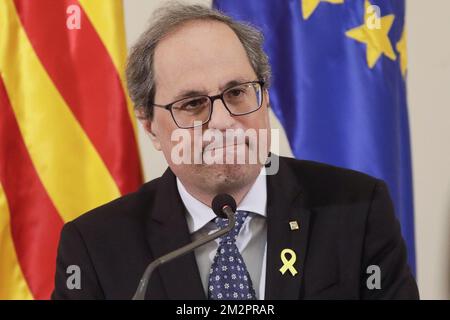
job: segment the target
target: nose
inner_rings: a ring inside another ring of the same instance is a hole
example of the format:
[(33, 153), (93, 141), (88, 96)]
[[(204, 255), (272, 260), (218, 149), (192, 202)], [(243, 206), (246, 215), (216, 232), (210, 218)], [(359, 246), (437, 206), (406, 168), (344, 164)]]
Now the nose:
[(212, 108), (212, 112), (210, 120), (208, 123), (208, 128), (213, 129), (224, 130), (228, 128), (232, 128), (236, 121), (226, 108), (222, 100), (217, 98), (213, 103)]

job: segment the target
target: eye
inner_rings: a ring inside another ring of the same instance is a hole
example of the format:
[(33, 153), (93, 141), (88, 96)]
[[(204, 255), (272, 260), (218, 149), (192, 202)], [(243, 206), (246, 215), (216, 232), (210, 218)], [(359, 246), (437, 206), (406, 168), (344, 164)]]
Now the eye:
[(228, 91), (227, 91), (226, 95), (228, 99), (234, 99), (243, 97), (246, 93), (246, 88), (241, 86), (242, 87), (233, 88)]
[(179, 108), (179, 109), (188, 111), (190, 110), (194, 110), (199, 108), (205, 106), (206, 102), (207, 99), (204, 97), (200, 97), (198, 98), (194, 98), (183, 102)]
[(237, 89), (232, 89), (227, 93), (232, 96), (237, 97), (243, 93), (244, 93), (244, 90), (241, 88), (235, 88)]

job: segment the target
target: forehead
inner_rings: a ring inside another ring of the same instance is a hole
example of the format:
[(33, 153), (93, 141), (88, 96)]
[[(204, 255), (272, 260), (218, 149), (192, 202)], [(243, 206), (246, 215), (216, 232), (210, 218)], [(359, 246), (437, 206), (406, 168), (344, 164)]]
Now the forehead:
[(213, 89), (212, 85), (218, 85), (239, 78), (247, 78), (252, 81), (256, 76), (250, 63), (245, 50), (238, 37), (230, 27), (221, 22), (209, 20), (191, 21), (182, 25), (159, 42), (155, 50), (154, 63), (154, 69), (157, 88), (171, 92), (176, 89), (197, 89), (201, 90)]

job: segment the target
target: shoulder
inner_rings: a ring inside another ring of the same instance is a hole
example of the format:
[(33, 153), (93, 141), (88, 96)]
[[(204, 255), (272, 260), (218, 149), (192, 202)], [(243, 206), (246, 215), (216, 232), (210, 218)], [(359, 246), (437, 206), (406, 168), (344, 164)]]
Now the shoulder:
[(318, 162), (305, 160), (300, 160), (284, 157), (280, 157), (280, 170), (288, 172), (287, 176), (290, 176), (299, 183), (307, 194), (312, 204), (317, 204), (327, 202), (333, 203), (345, 199), (352, 201), (364, 198), (369, 201), (378, 185), (385, 185), (381, 180), (361, 172)]
[(129, 230), (141, 226), (153, 211), (152, 209), (161, 178), (158, 178), (144, 184), (136, 191), (120, 197), (85, 213), (67, 224), (65, 228), (72, 227), (77, 229), (83, 234), (102, 234), (116, 232), (119, 230)]
[[(57, 258), (57, 272), (55, 278), (55, 290), (52, 296), (55, 299), (98, 299), (120, 297), (131, 295), (133, 290), (133, 283), (138, 281), (139, 276), (151, 257), (151, 253), (147, 245), (147, 227), (148, 219), (153, 213), (155, 198), (161, 185), (161, 177), (141, 186), (136, 192), (128, 194), (92, 210), (65, 224), (60, 235)], [(65, 285), (67, 278), (66, 270), (69, 265), (77, 265), (85, 276), (82, 277), (82, 290), (67, 290)]]

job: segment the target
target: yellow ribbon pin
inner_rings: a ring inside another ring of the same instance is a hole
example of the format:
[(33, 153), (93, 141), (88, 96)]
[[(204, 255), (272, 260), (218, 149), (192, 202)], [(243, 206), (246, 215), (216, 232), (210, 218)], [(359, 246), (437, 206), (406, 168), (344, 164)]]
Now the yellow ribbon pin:
[[(282, 274), (283, 276), (287, 270), (289, 270), (293, 277), (294, 276), (299, 272), (294, 268), (294, 265), (296, 261), (296, 253), (291, 249), (283, 249), (280, 256), (283, 263), (283, 265), (279, 270)], [(286, 254), (287, 254), (291, 255), (289, 259), (286, 258)]]

